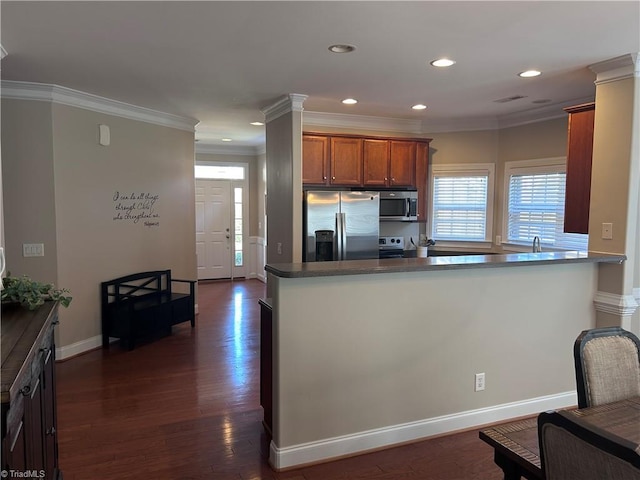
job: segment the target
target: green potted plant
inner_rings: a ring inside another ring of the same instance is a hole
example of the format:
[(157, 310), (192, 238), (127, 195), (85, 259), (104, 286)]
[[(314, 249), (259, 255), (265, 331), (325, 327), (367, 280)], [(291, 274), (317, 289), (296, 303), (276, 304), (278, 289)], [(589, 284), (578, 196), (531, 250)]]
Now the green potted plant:
[(55, 288), (53, 284), (34, 281), (25, 275), (20, 277), (13, 277), (9, 275), (2, 279), (1, 299), (2, 303), (18, 303), (27, 308), (33, 310), (44, 304), (46, 300), (59, 301), (64, 307), (68, 307), (72, 299), (68, 289), (61, 289)]

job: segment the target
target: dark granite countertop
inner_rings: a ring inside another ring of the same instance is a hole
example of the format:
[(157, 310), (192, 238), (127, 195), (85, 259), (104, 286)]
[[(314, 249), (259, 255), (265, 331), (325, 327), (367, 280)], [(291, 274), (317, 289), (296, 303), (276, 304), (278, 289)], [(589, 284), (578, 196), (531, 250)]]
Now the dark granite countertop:
[(267, 264), (264, 270), (278, 277), (287, 278), (296, 278), (376, 274), (481, 268), (510, 267), (528, 265), (541, 265), (567, 263), (623, 263), (626, 259), (626, 255), (621, 255), (586, 252), (569, 251), (565, 252), (552, 252), (478, 255), (437, 256), (422, 258), (399, 258), (300, 263), (281, 263)]

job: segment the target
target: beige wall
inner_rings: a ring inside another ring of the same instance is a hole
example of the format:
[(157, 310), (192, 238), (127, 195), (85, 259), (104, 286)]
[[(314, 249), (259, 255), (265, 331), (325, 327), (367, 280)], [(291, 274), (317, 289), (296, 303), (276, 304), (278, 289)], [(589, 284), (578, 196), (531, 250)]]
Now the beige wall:
[[(3, 100), (3, 131), (2, 146), (5, 223), (9, 250), (8, 260), (14, 274), (26, 274), (70, 289), (74, 298), (70, 309), (61, 309), (58, 347), (66, 347), (100, 335), (100, 282), (138, 271), (170, 268), (176, 278), (196, 279), (194, 189), (193, 169), (194, 159), (194, 134), (189, 132), (97, 113), (79, 108), (33, 101)], [(119, 213), (124, 216), (124, 211), (116, 209), (119, 202), (124, 206), (139, 202), (114, 198), (117, 191), (120, 196), (148, 194), (158, 200), (135, 212), (159, 216), (146, 220), (155, 225), (145, 226), (145, 220), (113, 220)], [(45, 256), (25, 259), (20, 256), (20, 249), (23, 242), (45, 242)], [(97, 133), (99, 124), (109, 125), (111, 134), (111, 146), (99, 146)]]
[(266, 205), (267, 221), (267, 263), (300, 262), (302, 258), (302, 177), (301, 169), (302, 161), (302, 123), (301, 112), (291, 111), (267, 122), (266, 128), (266, 155), (267, 201)]
[[(275, 363), (274, 370), (274, 442), (280, 450), (313, 442), (322, 451), (322, 441), (336, 441), (346, 435), (355, 438), (377, 429), (394, 426), (401, 430), (416, 422), (573, 391), (575, 387), (572, 351), (573, 341), (583, 329), (593, 327), (595, 319), (592, 298), (596, 285), (596, 264), (549, 265), (295, 279), (275, 279), (274, 312)], [(486, 373), (486, 391), (474, 392), (474, 374)], [(500, 412), (496, 408), (492, 421), (500, 419)]]
[[(7, 271), (14, 275), (27, 274), (40, 281), (57, 283), (57, 241), (55, 228), (56, 220), (54, 176), (53, 133), (53, 123), (52, 104), (44, 102), (30, 102), (2, 99), (2, 135), (3, 183), (5, 251), (7, 263)], [(44, 243), (46, 256), (23, 258), (22, 253), (22, 243)]]

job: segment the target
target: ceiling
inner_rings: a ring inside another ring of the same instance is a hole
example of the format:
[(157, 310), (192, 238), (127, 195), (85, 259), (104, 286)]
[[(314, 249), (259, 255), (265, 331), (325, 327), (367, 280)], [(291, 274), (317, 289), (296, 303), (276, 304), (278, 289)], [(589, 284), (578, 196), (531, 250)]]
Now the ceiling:
[[(258, 147), (264, 144), (264, 126), (252, 126), (249, 122), (265, 120), (262, 111), (290, 92), (309, 96), (304, 103), (305, 118), (327, 123), (347, 118), (366, 122), (375, 117), (408, 125), (414, 134), (501, 126), (519, 119), (560, 115), (563, 106), (594, 99), (594, 75), (589, 65), (640, 50), (640, 1), (493, 2), (475, 1), (380, 1), (366, 2), (328, 1), (250, 2), (188, 1), (96, 2), (10, 2), (0, 2), (1, 44), (8, 54), (1, 62), (1, 79), (53, 84), (163, 112), (197, 119), (196, 138), (200, 143), (215, 146)], [(440, 57), (450, 57), (458, 63), (446, 69), (432, 67), (429, 62)], [(355, 44), (355, 52), (339, 54), (328, 52), (331, 44)], [(524, 79), (516, 75), (529, 68), (543, 71), (540, 77)], [(356, 105), (343, 105), (340, 100), (349, 97), (359, 99)], [(420, 102), (428, 109), (414, 112), (410, 107)], [(495, 101), (521, 95), (516, 101)]]

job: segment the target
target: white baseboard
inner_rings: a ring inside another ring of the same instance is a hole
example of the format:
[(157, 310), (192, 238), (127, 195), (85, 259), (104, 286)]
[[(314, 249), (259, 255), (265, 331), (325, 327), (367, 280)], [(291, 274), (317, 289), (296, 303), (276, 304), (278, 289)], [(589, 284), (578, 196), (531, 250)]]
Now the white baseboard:
[(102, 336), (98, 335), (82, 341), (58, 348), (56, 348), (56, 360), (63, 360), (86, 352), (102, 346)]
[(469, 411), (352, 434), (283, 448), (278, 448), (271, 440), (269, 462), (274, 469), (279, 470), (296, 466), (325, 461), (339, 457), (363, 453), (367, 451), (423, 439), (434, 436), (534, 414), (544, 411), (569, 407), (577, 404), (577, 396), (575, 391), (563, 393)]

